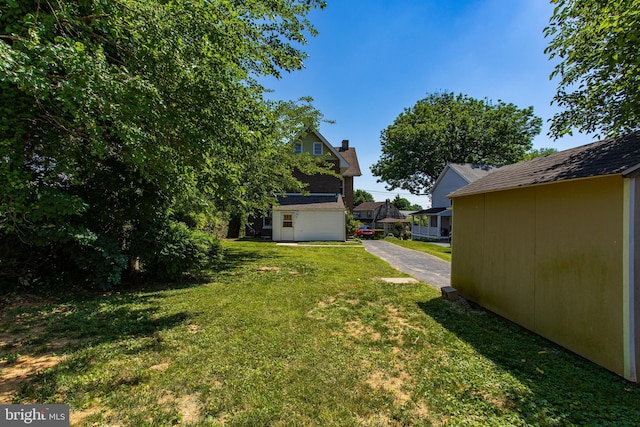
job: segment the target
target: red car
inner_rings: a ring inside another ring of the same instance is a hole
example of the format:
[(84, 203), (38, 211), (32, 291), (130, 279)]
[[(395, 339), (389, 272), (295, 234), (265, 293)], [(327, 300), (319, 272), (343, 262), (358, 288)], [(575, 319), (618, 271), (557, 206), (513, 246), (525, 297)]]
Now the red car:
[(369, 226), (359, 226), (356, 232), (356, 236), (362, 238), (367, 238), (369, 239), (374, 237), (375, 233), (373, 229)]

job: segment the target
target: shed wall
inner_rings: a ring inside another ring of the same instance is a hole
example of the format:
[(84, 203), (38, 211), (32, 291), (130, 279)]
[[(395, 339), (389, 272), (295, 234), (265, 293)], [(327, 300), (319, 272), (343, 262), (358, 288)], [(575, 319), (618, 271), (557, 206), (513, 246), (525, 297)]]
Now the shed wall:
[(455, 198), (453, 211), (454, 233), (451, 283), (465, 297), (619, 374), (624, 375), (622, 314), (623, 296), (623, 177), (611, 176), (565, 182)]
[(632, 351), (629, 355), (628, 367), (629, 375), (635, 375), (637, 382), (639, 378), (638, 371), (640, 367), (640, 304), (636, 304), (636, 301), (640, 301), (640, 247), (636, 247), (636, 242), (640, 242), (640, 178), (636, 177), (629, 180), (632, 187), (632, 197), (630, 209), (631, 220), (630, 243), (632, 254), (630, 258), (631, 266), (631, 281), (629, 289), (631, 301), (627, 302), (630, 308), (632, 317), (630, 320), (629, 331), (630, 337), (629, 342), (632, 347)]

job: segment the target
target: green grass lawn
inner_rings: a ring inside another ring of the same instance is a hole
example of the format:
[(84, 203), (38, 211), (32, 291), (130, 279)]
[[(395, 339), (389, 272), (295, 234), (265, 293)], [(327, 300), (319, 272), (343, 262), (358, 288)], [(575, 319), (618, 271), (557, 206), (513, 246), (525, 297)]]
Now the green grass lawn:
[(445, 246), (438, 245), (431, 243), (422, 241), (406, 240), (392, 239), (390, 238), (385, 240), (395, 244), (406, 248), (424, 252), (450, 262), (451, 262), (451, 248), (449, 245)]
[[(283, 426), (528, 425), (575, 426), (640, 424), (640, 388), (486, 311), (444, 301), (437, 290), (425, 284), (397, 285), (385, 283), (378, 278), (404, 276), (360, 247), (285, 247), (270, 242), (228, 241), (226, 265), (207, 282), (131, 289), (100, 295), (78, 295), (44, 303), (24, 302), (3, 307), (0, 323), (1, 397), (10, 395), (14, 403), (69, 403), (74, 425), (165, 426), (177, 425)], [(30, 363), (41, 369), (37, 374), (15, 379), (17, 369)]]

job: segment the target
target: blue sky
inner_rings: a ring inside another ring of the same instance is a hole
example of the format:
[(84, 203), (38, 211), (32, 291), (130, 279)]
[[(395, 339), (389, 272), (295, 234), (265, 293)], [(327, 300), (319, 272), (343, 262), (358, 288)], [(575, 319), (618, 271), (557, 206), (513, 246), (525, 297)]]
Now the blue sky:
[(427, 196), (414, 196), (401, 189), (386, 192), (384, 183), (377, 183), (369, 167), (381, 158), (380, 132), (392, 123), (400, 113), (430, 93), (444, 91), (464, 94), (479, 99), (501, 100), (523, 107), (533, 106), (535, 114), (543, 119), (543, 130), (534, 141), (534, 148), (553, 147), (561, 150), (592, 142), (593, 138), (578, 134), (555, 141), (547, 136), (548, 121), (558, 109), (550, 105), (558, 82), (548, 80), (554, 65), (543, 52), (548, 42), (542, 33), (554, 9), (546, 0), (329, 0), (325, 10), (311, 12), (309, 18), (319, 32), (303, 49), (309, 54), (304, 70), (284, 75), (281, 80), (269, 79), (263, 83), (274, 91), (269, 98), (289, 100), (311, 95), (314, 99), (314, 105), (335, 124), (323, 124), (319, 131), (335, 146), (346, 138), (356, 148), (363, 176), (355, 178), (355, 188), (369, 191), (378, 202), (398, 194), (426, 208), (429, 204)]

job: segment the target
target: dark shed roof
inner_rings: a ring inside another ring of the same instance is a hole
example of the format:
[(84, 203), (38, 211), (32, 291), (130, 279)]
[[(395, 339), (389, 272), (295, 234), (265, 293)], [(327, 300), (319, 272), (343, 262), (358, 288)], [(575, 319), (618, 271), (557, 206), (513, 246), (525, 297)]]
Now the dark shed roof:
[(285, 209), (294, 210), (344, 210), (345, 208), (342, 196), (329, 195), (325, 196), (311, 196), (291, 195), (286, 197), (278, 196), (279, 205)]
[(466, 195), (503, 190), (521, 187), (567, 180), (608, 175), (622, 174), (640, 164), (640, 132), (635, 132), (624, 136), (605, 140), (566, 150), (546, 156), (540, 157), (527, 161), (501, 167), (492, 171), (484, 177), (451, 193), (448, 197), (453, 198)]

